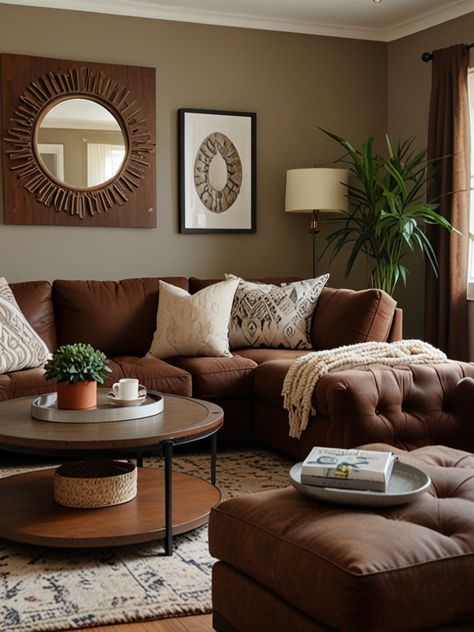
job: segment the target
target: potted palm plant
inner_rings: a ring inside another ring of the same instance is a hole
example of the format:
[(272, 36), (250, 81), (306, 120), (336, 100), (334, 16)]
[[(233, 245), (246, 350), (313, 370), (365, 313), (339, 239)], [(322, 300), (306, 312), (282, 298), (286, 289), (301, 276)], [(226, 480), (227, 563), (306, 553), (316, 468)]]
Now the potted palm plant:
[(321, 130), (342, 146), (346, 154), (338, 161), (347, 165), (351, 174), (347, 192), (349, 208), (332, 221), (343, 223), (328, 236), (325, 250), (331, 249), (331, 260), (347, 245), (351, 245), (344, 276), (349, 275), (356, 260), (360, 257), (365, 258), (368, 266), (370, 286), (382, 289), (392, 295), (401, 279), (405, 285), (409, 274), (405, 257), (410, 252), (418, 251), (428, 260), (436, 275), (438, 271), (437, 257), (424, 230), (426, 224), (436, 224), (449, 231), (455, 230), (447, 220), (436, 211), (438, 204), (433, 201), (424, 201), (425, 188), (428, 178), (428, 163), (425, 150), (413, 150), (413, 138), (399, 144), (395, 148), (386, 135), (386, 156), (374, 151), (373, 139), (370, 135), (359, 150), (348, 141), (326, 130)]
[(97, 402), (97, 383), (103, 384), (106, 376), (111, 370), (107, 363), (107, 359), (104, 353), (95, 349), (89, 344), (77, 343), (60, 346), (45, 365), (45, 379), (55, 380), (58, 400), (58, 408), (79, 410), (96, 407)]

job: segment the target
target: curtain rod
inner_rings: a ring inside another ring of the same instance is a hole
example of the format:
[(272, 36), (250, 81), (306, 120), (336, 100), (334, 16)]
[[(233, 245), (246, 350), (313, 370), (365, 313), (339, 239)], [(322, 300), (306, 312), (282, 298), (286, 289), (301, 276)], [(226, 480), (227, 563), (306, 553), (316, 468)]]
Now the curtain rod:
[[(433, 58), (433, 52), (424, 52), (421, 57), (421, 58), (423, 61), (424, 62), (428, 62), (432, 60)], [(470, 43), (472, 44), (467, 44), (465, 48), (470, 49), (474, 47), (474, 43)]]

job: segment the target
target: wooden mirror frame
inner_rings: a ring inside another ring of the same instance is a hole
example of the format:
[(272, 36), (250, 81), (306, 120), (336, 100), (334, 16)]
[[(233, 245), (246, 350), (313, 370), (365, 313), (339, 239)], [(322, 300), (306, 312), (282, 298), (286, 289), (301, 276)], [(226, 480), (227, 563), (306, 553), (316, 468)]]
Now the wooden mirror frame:
[[(7, 54), (1, 56), (2, 92), (2, 121), (5, 224), (41, 224), (136, 227), (156, 227), (155, 196), (155, 70), (151, 68), (76, 62)], [(53, 177), (37, 155), (36, 140), (38, 127), (45, 114), (56, 104), (68, 98), (82, 98), (92, 100), (109, 110), (118, 122), (125, 138), (126, 156), (120, 169), (114, 177), (103, 184), (90, 188), (73, 187)]]

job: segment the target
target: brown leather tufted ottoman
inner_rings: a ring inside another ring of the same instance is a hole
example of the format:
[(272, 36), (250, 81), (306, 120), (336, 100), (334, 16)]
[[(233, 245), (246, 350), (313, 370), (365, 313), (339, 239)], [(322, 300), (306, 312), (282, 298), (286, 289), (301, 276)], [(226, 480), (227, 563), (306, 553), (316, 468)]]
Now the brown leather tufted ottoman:
[(409, 453), (381, 444), (373, 444), (364, 448), (394, 450), (402, 460), (426, 471), (434, 482), (428, 491), (410, 504), (394, 507), (373, 509), (324, 503), (305, 497), (291, 487), (249, 495), (224, 501), (212, 511), (209, 526), (210, 554), (219, 559), (213, 569), (213, 604), (214, 628), (220, 632), (282, 630), (296, 632), (337, 630), (351, 632), (369, 632), (421, 630), (474, 630), (474, 455), (442, 446), (424, 447)]

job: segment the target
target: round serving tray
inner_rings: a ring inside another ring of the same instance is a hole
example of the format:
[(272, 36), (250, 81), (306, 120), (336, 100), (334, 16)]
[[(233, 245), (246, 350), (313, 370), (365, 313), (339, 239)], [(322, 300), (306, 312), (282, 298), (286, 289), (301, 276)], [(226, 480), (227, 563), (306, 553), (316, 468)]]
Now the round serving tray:
[(119, 406), (108, 401), (106, 396), (109, 391), (108, 389), (97, 389), (97, 406), (91, 409), (81, 410), (75, 410), (57, 409), (57, 393), (49, 393), (34, 399), (31, 405), (31, 414), (33, 418), (44, 421), (63, 423), (89, 423), (112, 422), (139, 419), (157, 415), (163, 411), (163, 397), (155, 392), (149, 390), (144, 401), (134, 406)]
[(373, 506), (387, 506), (404, 504), (413, 500), (419, 495), (426, 491), (431, 484), (431, 480), (428, 475), (413, 466), (397, 461), (394, 466), (386, 492), (379, 492), (360, 490), (341, 489), (309, 485), (301, 483), (301, 462), (293, 466), (289, 473), (290, 481), (296, 489), (309, 496), (322, 500), (342, 504)]

